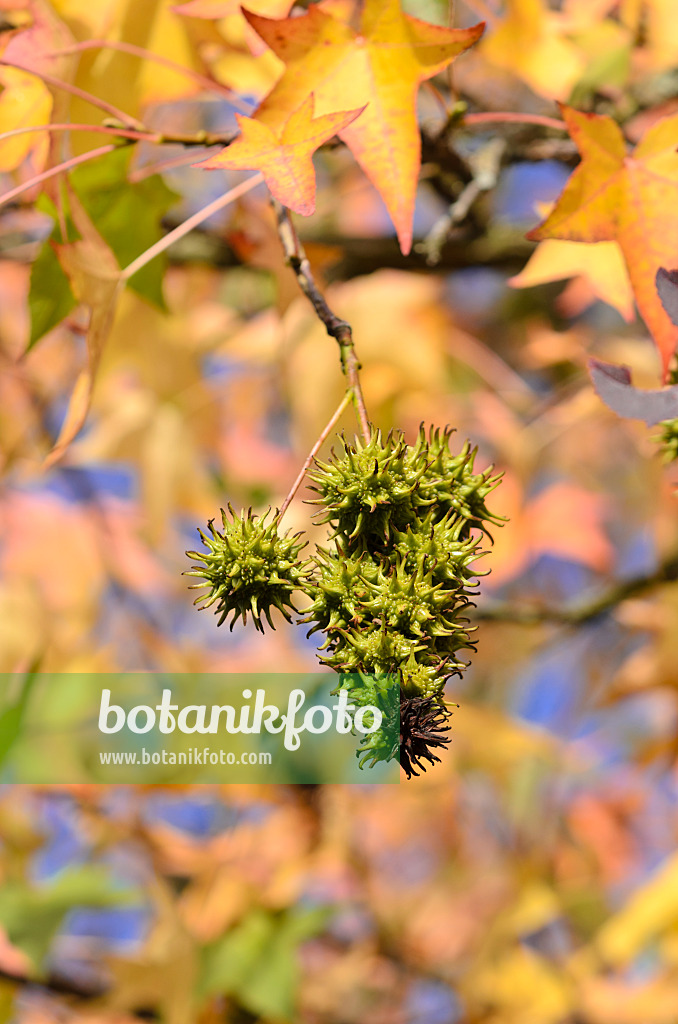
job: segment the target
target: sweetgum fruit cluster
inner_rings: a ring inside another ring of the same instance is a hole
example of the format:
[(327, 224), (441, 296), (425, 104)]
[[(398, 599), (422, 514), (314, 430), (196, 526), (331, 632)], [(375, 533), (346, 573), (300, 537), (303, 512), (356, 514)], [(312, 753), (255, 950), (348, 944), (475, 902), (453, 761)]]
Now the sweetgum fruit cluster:
[(324, 636), (319, 655), (321, 662), (336, 671), (354, 704), (379, 706), (385, 719), (382, 729), (364, 738), (359, 754), (362, 764), (399, 757), (409, 777), (439, 759), (434, 752), (448, 743), (448, 707), (443, 698), (446, 681), (466, 668), (464, 654), (475, 647), (467, 615), (480, 573), (476, 567), (489, 527), (502, 521), (487, 508), (486, 500), (501, 478), (474, 469), (475, 450), (467, 443), (457, 455), (450, 451), (451, 430), (423, 429), (411, 447), (401, 433), (382, 434), (373, 428), (368, 440), (342, 441), (326, 462), (317, 461), (310, 475), (319, 522), (331, 525), (330, 543), (302, 562), (299, 557), (302, 545), (297, 536), (279, 535), (276, 521), (246, 513), (223, 515), (224, 533), (209, 525), (209, 537), (200, 531), (207, 553), (188, 553), (202, 566), (194, 566), (190, 574), (202, 578), (208, 592), (197, 599), (203, 608), (215, 605), (220, 624), (232, 613), (232, 623), (250, 613), (261, 630), (263, 614), (272, 626), (270, 611), (275, 606), (289, 621), (294, 590), (304, 592), (310, 600), (301, 620)]

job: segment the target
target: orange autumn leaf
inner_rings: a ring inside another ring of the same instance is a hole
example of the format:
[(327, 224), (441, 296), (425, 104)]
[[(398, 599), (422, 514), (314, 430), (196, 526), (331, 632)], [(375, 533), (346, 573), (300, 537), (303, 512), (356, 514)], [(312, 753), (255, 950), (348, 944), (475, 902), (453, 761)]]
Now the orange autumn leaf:
[(301, 106), (291, 114), (280, 130), (274, 129), (254, 118), (235, 114), (242, 134), (220, 153), (195, 166), (207, 169), (256, 169), (261, 171), (273, 196), (296, 213), (309, 216), (315, 209), (315, 173), (311, 157), (316, 149), (359, 116), (364, 108), (330, 113), (313, 118), (314, 94), (310, 94)]
[(677, 261), (678, 207), (678, 115), (664, 119), (648, 130), (632, 153), (628, 153), (620, 128), (611, 118), (562, 107), (563, 116), (582, 156), (582, 161), (572, 174), (554, 208), (545, 221), (527, 236), (535, 240), (554, 238), (580, 242), (618, 241), (624, 257), (636, 302), (660, 352), (665, 374), (678, 340), (678, 328), (671, 323), (657, 295), (655, 284), (656, 271), (662, 266), (674, 267)]
[(258, 120), (276, 129), (312, 90), (315, 96), (317, 114), (322, 115), (341, 109), (355, 109), (368, 105), (363, 115), (339, 133), (384, 200), (397, 231), (403, 253), (411, 249), (414, 202), (421, 157), (420, 138), (416, 115), (417, 86), (439, 72), (480, 37), (484, 27), (482, 23), (468, 29), (454, 30), (436, 26), (404, 14), (396, 0), (365, 0), (359, 31), (332, 14), (339, 12), (336, 4), (327, 1), (311, 7), (303, 16), (275, 21), (244, 11), (248, 21), (286, 66), (283, 75), (256, 112)]
[(521, 272), (509, 279), (508, 284), (515, 288), (524, 288), (568, 278), (585, 279), (590, 289), (590, 294), (614, 307), (626, 321), (632, 320), (634, 313), (632, 288), (622, 253), (617, 242), (584, 243), (552, 239), (548, 239), (540, 243)]

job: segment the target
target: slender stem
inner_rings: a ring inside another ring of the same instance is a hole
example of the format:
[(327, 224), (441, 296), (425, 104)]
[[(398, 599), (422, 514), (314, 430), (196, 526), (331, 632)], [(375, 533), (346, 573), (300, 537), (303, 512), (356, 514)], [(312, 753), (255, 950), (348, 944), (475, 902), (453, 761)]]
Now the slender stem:
[[(66, 122), (64, 123), (52, 123), (16, 128), (0, 134), (0, 140), (39, 131), (53, 132), (68, 131), (76, 131), (105, 134), (133, 141), (146, 141), (158, 144), (174, 144), (192, 147), (228, 146), (234, 139), (237, 133), (222, 134), (202, 131), (195, 133), (164, 133), (148, 130), (132, 130), (117, 126)], [(195, 155), (189, 155), (186, 160), (195, 159)]]
[(307, 257), (293, 224), (288, 210), (275, 199), (271, 199), (275, 211), (278, 231), (286, 261), (295, 274), (300, 287), (313, 306), (317, 315), (324, 325), (329, 335), (335, 338), (339, 345), (342, 369), (348, 381), (350, 393), (355, 405), (363, 437), (367, 443), (370, 437), (370, 429), (359, 377), (360, 366), (356, 354), (350, 325), (333, 313), (317, 286)]
[(467, 216), (471, 208), (481, 194), (496, 187), (506, 145), (505, 139), (501, 136), (495, 136), (468, 156), (467, 162), (473, 176), (442, 217), (435, 223), (422, 243), (417, 244), (416, 251), (425, 253), (428, 266), (434, 266), (440, 262), (442, 250), (454, 226), (462, 222)]
[(320, 434), (310, 451), (299, 473), (281, 506), (277, 518), (279, 523), (281, 521), (287, 509), (302, 483), (307, 472), (321, 446), (345, 410), (352, 398), (350, 390), (347, 390), (344, 395), (340, 404)]
[(484, 0), (466, 0), (467, 4), (471, 11), (479, 15), (489, 25), (495, 25), (498, 19), (498, 13)]
[(156, 62), (191, 79), (208, 91), (214, 91), (219, 92), (227, 96), (233, 106), (245, 113), (251, 111), (252, 105), (247, 103), (233, 93), (231, 89), (215, 80), (192, 69), (184, 66), (162, 55), (131, 43), (120, 41), (109, 41), (100, 39), (82, 41), (72, 46), (50, 52), (49, 56), (58, 56), (74, 54), (93, 49), (110, 49), (136, 56), (142, 59)]
[(35, 988), (40, 988), (56, 995), (62, 995), (86, 1001), (97, 999), (106, 994), (107, 989), (97, 986), (85, 986), (55, 974), (47, 977), (36, 977), (13, 972), (0, 967), (0, 979), (14, 985)]
[(16, 69), (36, 76), (47, 84), (67, 92), (83, 100), (100, 109), (120, 121), (122, 126), (130, 126), (144, 132), (146, 127), (137, 119), (104, 100), (80, 88), (37, 69), (14, 62), (0, 59), (0, 65)]
[(625, 600), (660, 585), (678, 580), (678, 552), (674, 552), (651, 573), (634, 577), (628, 580), (617, 583), (601, 594), (593, 598), (558, 609), (523, 606), (513, 602), (491, 604), (477, 609), (474, 613), (474, 619), (478, 620), (510, 622), (525, 625), (533, 625), (547, 622), (564, 625), (575, 626), (584, 624), (611, 610)]
[[(452, 60), (448, 65), (446, 71), (449, 93), (450, 102), (453, 106), (458, 99), (457, 92), (455, 85), (455, 80), (454, 63)], [(448, 4), (447, 19), (447, 26), (450, 30), (454, 29), (456, 16), (455, 0), (449, 0)]]
[(450, 113), (448, 105), (440, 91), (431, 80), (426, 80), (423, 85), (435, 100), (439, 107), (444, 117), (448, 118)]
[(134, 184), (144, 180), (154, 175), (188, 164), (195, 163), (198, 158), (195, 152), (186, 152), (169, 159), (157, 161), (136, 167), (128, 174), (127, 179), (130, 184)]
[(136, 272), (209, 217), (251, 190), (263, 181), (262, 173), (258, 173), (233, 188), (194, 214), (141, 254), (121, 272), (121, 279), (125, 281), (132, 277)]
[(130, 130), (102, 125), (92, 125), (84, 123), (68, 123), (53, 123), (17, 128), (0, 133), (0, 141), (13, 137), (39, 131), (53, 132), (70, 131), (84, 131), (115, 136), (136, 141), (141, 140), (156, 142), (166, 141), (165, 137), (157, 133), (145, 131)]
[(6, 193), (0, 196), (0, 206), (4, 205), (19, 195), (36, 185), (76, 166), (104, 155), (116, 149), (116, 145), (112, 143), (87, 152), (57, 165), (37, 175)]
[(489, 123), (515, 123), (532, 124), (563, 131), (568, 131), (565, 121), (543, 115), (514, 112), (477, 112), (463, 115), (462, 122), (464, 126)]

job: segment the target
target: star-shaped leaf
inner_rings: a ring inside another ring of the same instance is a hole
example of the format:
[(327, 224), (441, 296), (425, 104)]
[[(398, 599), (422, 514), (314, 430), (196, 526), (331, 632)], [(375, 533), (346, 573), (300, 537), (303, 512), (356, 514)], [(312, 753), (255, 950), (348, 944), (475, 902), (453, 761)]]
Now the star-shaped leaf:
[(511, 71), (523, 80), (540, 95), (555, 99), (566, 98), (586, 67), (583, 55), (565, 34), (561, 15), (551, 11), (545, 0), (507, 0), (504, 18), (483, 41), (481, 48), (483, 55), (494, 65)]
[(258, 108), (256, 119), (274, 128), (313, 91), (319, 116), (339, 109), (368, 107), (363, 116), (338, 132), (383, 198), (396, 228), (403, 253), (411, 249), (413, 212), (420, 161), (420, 138), (416, 115), (416, 97), (419, 84), (437, 74), (481, 36), (484, 24), (458, 31), (436, 26), (404, 14), (397, 0), (365, 0), (359, 32), (338, 16), (342, 6), (334, 0), (311, 6), (303, 16), (274, 21), (245, 11), (245, 17), (286, 66), (283, 76)]
[(294, 110), (280, 129), (273, 128), (257, 119), (235, 114), (242, 134), (237, 139), (217, 155), (194, 166), (209, 169), (257, 169), (261, 171), (272, 195), (291, 210), (304, 215), (313, 214), (315, 207), (315, 173), (311, 156), (318, 147), (335, 135), (361, 114), (364, 108), (329, 113), (314, 119), (313, 114), (314, 97), (311, 93), (298, 109)]
[(659, 349), (665, 374), (678, 341), (678, 327), (671, 323), (656, 291), (655, 279), (659, 266), (672, 266), (676, 262), (678, 223), (678, 115), (663, 119), (648, 130), (633, 152), (629, 153), (619, 126), (609, 117), (584, 113), (562, 106), (563, 116), (582, 156), (582, 162), (574, 171), (550, 215), (527, 236), (536, 240), (556, 238), (582, 242), (618, 241), (623, 254), (638, 307)]
[(619, 245), (615, 242), (584, 243), (554, 239), (547, 239), (538, 246), (521, 272), (507, 281), (512, 287), (523, 288), (568, 278), (584, 278), (589, 286), (591, 298), (596, 297), (616, 308), (625, 320), (630, 321), (634, 317), (633, 294), (626, 267)]

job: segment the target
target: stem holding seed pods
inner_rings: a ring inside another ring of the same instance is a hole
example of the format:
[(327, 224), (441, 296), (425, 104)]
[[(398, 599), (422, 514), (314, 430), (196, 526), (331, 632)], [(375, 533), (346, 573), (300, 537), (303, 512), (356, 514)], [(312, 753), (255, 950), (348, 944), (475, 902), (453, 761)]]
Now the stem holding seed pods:
[(339, 345), (341, 364), (349, 385), (349, 391), (355, 405), (363, 439), (369, 442), (370, 428), (359, 376), (360, 364), (357, 358), (350, 325), (332, 311), (317, 286), (306, 254), (292, 221), (289, 211), (276, 200), (272, 199), (279, 235), (287, 264), (295, 274), (301, 289), (313, 306), (319, 318), (325, 326), (328, 334), (336, 339)]

